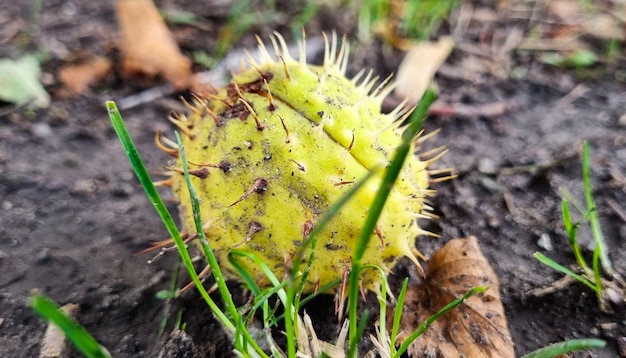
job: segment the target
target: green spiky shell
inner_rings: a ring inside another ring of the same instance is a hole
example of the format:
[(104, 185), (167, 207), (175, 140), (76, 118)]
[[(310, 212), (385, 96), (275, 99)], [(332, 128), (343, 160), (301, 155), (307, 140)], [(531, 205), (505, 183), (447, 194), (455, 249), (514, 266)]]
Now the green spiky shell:
[[(342, 276), (349, 270), (353, 248), (387, 165), (400, 141), (399, 117), (407, 111), (399, 109), (389, 114), (380, 113), (381, 102), (391, 88), (382, 85), (372, 91), (375, 80), (347, 79), (344, 75), (347, 64), (347, 48), (344, 43), (337, 54), (336, 38), (326, 45), (324, 66), (307, 65), (302, 45), (300, 62), (290, 58), (283, 37), (277, 36), (272, 39), (277, 56), (272, 58), (261, 42), (260, 49), (262, 63), (251, 62), (252, 68), (236, 75), (230, 84), (213, 95), (198, 99), (190, 116), (178, 118), (177, 123), (186, 134), (183, 143), (192, 172), (192, 180), (199, 197), (205, 233), (228, 278), (236, 278), (226, 255), (234, 248), (252, 252), (264, 261), (280, 280), (293, 259), (293, 255), (322, 214), (357, 181), (371, 171), (376, 173), (319, 235), (315, 255), (305, 288), (307, 293)], [(406, 256), (416, 261), (413, 253), (415, 236), (424, 232), (417, 226), (417, 219), (423, 212), (423, 200), (428, 191), (427, 163), (410, 156), (392, 190), (362, 262), (390, 269), (400, 257)], [(172, 187), (181, 204), (182, 219), (186, 228), (193, 231), (194, 224), (189, 197), (183, 175), (174, 174)], [(363, 272), (361, 284), (367, 289), (378, 290), (381, 275), (376, 269)], [(259, 266), (246, 259), (240, 259), (259, 285), (268, 286), (269, 282)]]

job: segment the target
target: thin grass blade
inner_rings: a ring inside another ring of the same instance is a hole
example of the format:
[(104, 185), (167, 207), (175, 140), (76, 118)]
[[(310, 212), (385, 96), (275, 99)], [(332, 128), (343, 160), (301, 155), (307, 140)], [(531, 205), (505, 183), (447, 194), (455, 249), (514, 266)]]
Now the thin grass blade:
[[(209, 244), (204, 231), (200, 208), (199, 200), (190, 178), (186, 156), (180, 135), (178, 131), (174, 131), (179, 149), (179, 154), (188, 192), (190, 196), (195, 227), (198, 234), (199, 241), (206, 258), (210, 266), (219, 291), (222, 298), (232, 319), (229, 323), (236, 326), (235, 335), (235, 346), (242, 352), (249, 353), (255, 353), (262, 357), (268, 357), (258, 345), (248, 330), (241, 317), (233, 300), (218, 262)], [(206, 293), (205, 289), (192, 266), (193, 273), (190, 273), (195, 284), (201, 294)], [(210, 308), (222, 312), (215, 304), (215, 308)]]
[(393, 156), (391, 163), (386, 171), (379, 189), (377, 192), (364, 223), (361, 229), (360, 236), (355, 247), (352, 259), (352, 265), (349, 277), (349, 320), (350, 324), (349, 335), (350, 342), (357, 338), (357, 306), (359, 294), (358, 282), (361, 270), (361, 261), (390, 192), (403, 166), (405, 160), (412, 146), (412, 142), (417, 134), (421, 129), (429, 108), (436, 98), (436, 92), (432, 89), (428, 89), (417, 107), (411, 116), (409, 124), (403, 133), (401, 143), (396, 150)]
[(549, 358), (567, 354), (568, 353), (581, 350), (586, 350), (596, 348), (601, 348), (607, 345), (605, 341), (598, 339), (577, 339), (556, 343), (537, 350), (523, 356), (521, 358)]
[(214, 302), (203, 287), (192, 264), (191, 259), (178, 229), (172, 217), (155, 187), (149, 174), (123, 121), (123, 119), (116, 105), (113, 101), (107, 101), (106, 106), (110, 119), (118, 137), (141, 184), (149, 199), (160, 217), (177, 248), (184, 265), (201, 294), (216, 316), (222, 323), (226, 329), (231, 332), (235, 332), (235, 327)]
[(586, 140), (583, 144), (583, 158), (582, 162), (583, 172), (583, 182), (585, 199), (587, 207), (590, 212), (590, 215), (589, 219), (596, 247), (599, 253), (599, 257), (604, 270), (609, 276), (613, 275), (612, 265), (609, 257), (606, 242), (605, 242), (595, 204), (592, 191), (589, 144)]
[(596, 293), (596, 289), (595, 285), (586, 278), (585, 277), (575, 273), (566, 267), (556, 262), (550, 258), (541, 253), (537, 252), (532, 255), (539, 261), (545, 265), (574, 278), (584, 284), (590, 288)]
[(110, 353), (93, 338), (84, 327), (64, 313), (57, 304), (42, 294), (36, 294), (29, 299), (28, 304), (34, 311), (47, 321), (51, 322), (61, 329), (68, 339), (86, 356), (90, 358), (111, 358)]
[(471, 296), (475, 294), (479, 294), (486, 291), (489, 287), (485, 286), (477, 286), (467, 291), (463, 296), (452, 301), (435, 314), (431, 316), (425, 321), (410, 335), (406, 339), (399, 348), (394, 356), (395, 357), (400, 357), (408, 348), (410, 344), (422, 334), (441, 316), (450, 310), (456, 307), (461, 304), (467, 299)]
[(580, 221), (573, 223), (571, 219), (568, 201), (562, 198), (562, 211), (563, 221), (566, 232), (568, 236), (569, 243), (574, 253), (576, 260), (583, 270), (587, 275), (591, 275), (592, 272), (582, 254), (580, 247), (577, 240), (577, 235), (578, 229), (580, 225)]
[(402, 309), (404, 306), (404, 302), (408, 286), (408, 278), (405, 278), (400, 292), (398, 298), (394, 312), (394, 316), (390, 338), (391, 355), (394, 356), (396, 353), (395, 344), (398, 336), (399, 328), (401, 321), (402, 313)]

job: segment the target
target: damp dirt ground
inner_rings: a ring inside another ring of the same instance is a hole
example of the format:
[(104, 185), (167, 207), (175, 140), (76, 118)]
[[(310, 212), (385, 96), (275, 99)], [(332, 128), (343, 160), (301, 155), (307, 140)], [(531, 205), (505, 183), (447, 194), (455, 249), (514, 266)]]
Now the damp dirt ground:
[[(45, 49), (49, 58), (43, 65), (43, 79), (53, 99), (48, 108), (36, 110), (15, 109), (3, 104), (0, 119), (0, 357), (37, 357), (46, 325), (25, 304), (30, 293), (37, 289), (62, 304), (73, 303), (80, 305), (79, 321), (116, 357), (218, 357), (231, 356), (228, 339), (193, 289), (171, 303), (158, 299), (156, 293), (169, 287), (176, 264), (174, 252), (148, 265), (151, 255), (135, 256), (151, 242), (167, 238), (167, 233), (138, 183), (111, 126), (104, 107), (105, 100), (119, 100), (161, 83), (123, 79), (115, 72), (90, 91), (73, 98), (64, 98), (55, 77), (58, 69), (76, 54), (88, 52), (116, 58), (116, 19), (111, 2), (73, 1), (45, 2), (29, 49)], [(550, 285), (562, 275), (540, 264), (531, 256), (538, 250), (567, 265), (575, 263), (560, 220), (561, 188), (566, 188), (582, 203), (581, 146), (588, 139), (592, 152), (592, 181), (599, 217), (616, 273), (626, 274), (626, 83), (617, 81), (616, 68), (607, 65), (590, 76), (540, 63), (530, 54), (514, 53), (507, 64), (492, 60), (494, 69), (475, 76), (457, 75), (464, 56), (482, 35), (507, 34), (512, 23), (495, 21), (485, 28), (468, 28), (437, 79), (441, 109), (426, 121), (425, 131), (441, 130), (427, 145), (431, 148), (446, 144), (450, 151), (437, 165), (456, 169), (458, 178), (434, 185), (438, 193), (431, 200), (439, 219), (422, 223), (427, 229), (440, 235), (439, 239), (419, 237), (415, 244), (427, 257), (452, 237), (476, 236), (484, 254), (499, 276), (502, 299), (517, 355), (563, 340), (588, 337), (606, 339), (607, 347), (575, 355), (581, 357), (617, 357), (619, 341), (626, 337), (626, 309), (623, 304), (613, 307), (614, 313), (601, 313), (591, 291), (578, 283), (541, 297), (527, 297), (528, 290)], [(173, 127), (166, 121), (168, 111), (180, 109), (176, 93), (123, 111), (124, 118), (146, 164), (156, 177), (169, 158), (152, 143), (156, 128), (171, 134)], [(177, 25), (172, 28), (185, 54), (200, 50), (211, 52), (219, 26), (225, 22), (228, 8), (223, 5), (200, 5), (189, 2), (168, 2), (167, 6), (196, 12), (209, 25), (198, 27)], [(31, 14), (27, 3), (2, 6), (0, 18), (5, 27), (0, 50), (2, 57), (18, 55)], [(354, 59), (347, 71), (353, 74), (363, 67), (371, 67), (383, 77), (396, 70), (402, 56), (375, 41), (369, 45), (353, 44)], [(335, 30), (355, 35), (354, 16), (321, 10), (306, 27), (309, 34)], [(323, 318), (315, 322), (320, 338), (331, 340), (337, 331), (331, 296), (320, 298), (306, 309), (310, 315)], [(234, 47), (254, 48), (254, 33), (266, 36), (276, 29), (290, 36), (288, 18), (280, 17), (276, 23), (252, 27)], [(188, 336), (171, 336), (173, 322), (179, 311)], [(449, 103), (473, 108), (474, 112), (448, 113), (445, 108)], [(590, 232), (585, 228), (580, 233), (584, 254), (589, 256)], [(511, 77), (496, 71), (500, 65), (524, 74)], [(395, 270), (396, 280), (410, 271), (404, 263)], [(163, 337), (158, 334), (163, 317), (170, 317)], [(177, 210), (170, 193), (163, 191), (172, 211)], [(483, 108), (496, 104), (496, 113)], [(10, 35), (8, 26), (14, 26), (17, 33)], [(477, 2), (476, 7), (495, 8)]]

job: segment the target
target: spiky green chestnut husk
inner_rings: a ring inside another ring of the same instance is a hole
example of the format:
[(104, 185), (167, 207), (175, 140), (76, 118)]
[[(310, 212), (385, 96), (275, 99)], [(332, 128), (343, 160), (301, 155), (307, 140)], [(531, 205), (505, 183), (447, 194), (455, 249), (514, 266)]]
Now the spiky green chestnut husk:
[[(184, 133), (183, 144), (191, 170), (193, 184), (201, 201), (200, 206), (205, 234), (228, 278), (237, 278), (227, 259), (228, 252), (235, 248), (252, 252), (260, 258), (281, 278), (294, 260), (294, 254), (323, 213), (357, 181), (373, 170), (375, 174), (318, 236), (315, 254), (304, 290), (308, 292), (346, 275), (350, 267), (353, 249), (370, 206), (395, 149), (400, 143), (401, 130), (398, 125), (407, 110), (400, 108), (388, 114), (381, 114), (381, 103), (392, 87), (383, 84), (373, 89), (376, 80), (362, 74), (351, 80), (345, 77), (348, 51), (345, 40), (340, 48), (335, 37), (326, 42), (324, 66), (307, 65), (302, 44), (299, 61), (292, 59), (281, 36), (272, 37), (275, 57), (260, 43), (261, 64), (251, 59), (251, 68), (235, 75), (231, 83), (214, 94), (196, 99), (190, 115), (173, 119)], [(407, 256), (415, 262), (414, 237), (424, 233), (417, 225), (417, 219), (425, 215), (423, 200), (429, 192), (428, 161), (421, 161), (414, 155), (408, 158), (384, 208), (362, 262), (390, 269), (400, 257)], [(193, 232), (194, 222), (189, 196), (178, 159), (172, 183), (174, 193), (180, 201), (182, 220), (186, 228)], [(378, 270), (370, 269), (361, 274), (361, 283), (365, 289), (378, 290), (381, 278)], [(270, 285), (266, 276), (255, 263), (241, 259), (260, 287)]]

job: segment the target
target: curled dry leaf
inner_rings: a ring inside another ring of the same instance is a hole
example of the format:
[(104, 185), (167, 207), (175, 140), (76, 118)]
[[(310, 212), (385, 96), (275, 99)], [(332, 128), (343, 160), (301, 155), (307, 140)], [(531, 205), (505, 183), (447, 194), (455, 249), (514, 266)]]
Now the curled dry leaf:
[(123, 72), (127, 75), (131, 76), (140, 74), (151, 77), (160, 74), (177, 89), (184, 89), (192, 85), (191, 61), (181, 53), (173, 36), (161, 18), (152, 0), (116, 0), (115, 6), (122, 38), (120, 46), (123, 58), (122, 62)]
[(433, 255), (429, 262), (425, 281), (418, 285), (410, 286), (407, 291), (402, 315), (399, 339), (399, 344), (423, 322), (453, 300), (461, 297), (470, 289), (477, 286), (490, 286), (488, 290), (481, 294), (472, 296), (439, 318), (419, 337), (408, 348), (409, 357), (488, 357), (499, 358), (514, 357), (514, 347), (508, 331), (506, 319), (500, 297), (497, 277), (479, 249), (476, 238), (472, 236), (465, 239), (453, 239)]
[(454, 47), (454, 41), (449, 37), (444, 37), (435, 42), (419, 42), (414, 44), (408, 51), (399, 68), (396, 80), (396, 87), (394, 93), (398, 98), (407, 98), (409, 104), (417, 104), (431, 83), (440, 66), (444, 63)]

